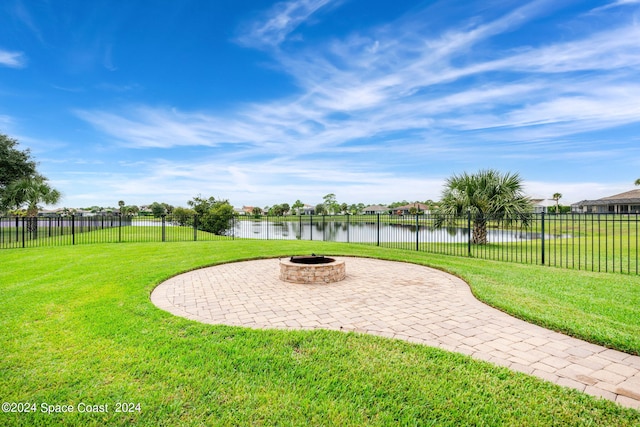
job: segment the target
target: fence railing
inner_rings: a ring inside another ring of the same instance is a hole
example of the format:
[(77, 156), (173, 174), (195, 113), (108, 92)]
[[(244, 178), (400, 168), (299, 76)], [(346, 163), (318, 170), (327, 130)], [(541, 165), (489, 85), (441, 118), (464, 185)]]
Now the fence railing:
[(176, 217), (169, 215), (159, 218), (143, 217), (109, 216), (50, 218), (0, 218), (0, 248), (85, 244), (90, 243), (212, 240), (246, 238), (253, 239), (330, 241), (368, 244), (384, 247), (522, 263), (544, 265), (592, 271), (640, 274), (639, 243), (640, 216), (636, 214), (625, 215), (617, 214), (531, 214), (514, 218), (476, 218), (471, 216), (451, 217), (427, 214), (407, 215), (346, 215), (318, 216), (312, 215), (269, 217), (238, 216), (232, 219), (222, 236), (204, 230), (196, 217)]
[(6, 218), (0, 218), (0, 248), (22, 248), (40, 246), (53, 246), (98, 243), (133, 242), (167, 242), (176, 241), (228, 239), (228, 236), (221, 236), (201, 230), (195, 217), (186, 218), (168, 215), (159, 218), (128, 216), (76, 216), (41, 218), (16, 217)]

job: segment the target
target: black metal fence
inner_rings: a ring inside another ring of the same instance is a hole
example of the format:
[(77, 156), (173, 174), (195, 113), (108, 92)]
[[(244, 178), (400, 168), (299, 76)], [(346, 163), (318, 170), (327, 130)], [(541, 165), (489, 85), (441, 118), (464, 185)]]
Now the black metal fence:
[(232, 219), (222, 236), (202, 230), (197, 217), (176, 217), (169, 215), (160, 218), (115, 216), (111, 217), (21, 218), (0, 218), (0, 248), (116, 242), (131, 242), (212, 240), (245, 238), (252, 239), (330, 241), (368, 244), (377, 246), (504, 261), (553, 266), (594, 271), (639, 274), (640, 266), (639, 236), (640, 218), (638, 214), (623, 215), (601, 214), (532, 214), (508, 219), (492, 218), (452, 217), (424, 214), (411, 215), (361, 215), (260, 217), (240, 216)]
[(162, 242), (200, 240), (217, 240), (230, 238), (200, 230), (196, 217), (187, 218), (168, 215), (160, 218), (129, 216), (72, 216), (63, 217), (34, 218), (22, 217), (0, 218), (0, 248), (22, 248), (40, 246), (53, 246), (98, 243), (133, 242)]

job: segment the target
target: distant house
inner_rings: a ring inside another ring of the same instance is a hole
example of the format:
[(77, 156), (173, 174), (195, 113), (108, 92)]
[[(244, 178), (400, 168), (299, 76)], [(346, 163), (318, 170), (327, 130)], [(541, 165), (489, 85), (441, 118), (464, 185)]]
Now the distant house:
[(241, 208), (234, 207), (234, 213), (237, 215), (247, 215), (248, 213), (245, 209), (246, 207), (244, 206)]
[(421, 203), (416, 202), (402, 206), (396, 207), (392, 209), (392, 212), (399, 215), (409, 215), (414, 209), (418, 212), (430, 213), (430, 209), (428, 205)]
[(390, 210), (387, 206), (377, 205), (372, 205), (364, 208), (363, 211), (365, 215), (384, 214), (388, 213)]
[(531, 198), (531, 201), (533, 205), (534, 209), (534, 213), (547, 213), (549, 207), (555, 207), (556, 205), (556, 201), (552, 199), (535, 198)]
[(143, 205), (139, 207), (138, 216), (150, 216), (152, 215), (152, 211), (149, 205)]
[(38, 211), (37, 216), (40, 217), (57, 217), (61, 215), (62, 209), (58, 209), (52, 210), (42, 209)]
[(640, 189), (634, 190), (595, 200), (585, 200), (572, 204), (571, 207), (572, 212), (581, 213), (612, 213), (619, 214), (640, 213)]
[(254, 207), (252, 206), (244, 206), (243, 204), (242, 208), (238, 209), (236, 209), (236, 212), (240, 215), (252, 215)]
[(301, 208), (300, 213), (302, 215), (314, 215), (315, 213), (315, 207), (312, 206), (307, 204), (303, 204), (305, 205)]
[(80, 217), (90, 217), (98, 215), (96, 214), (98, 213), (85, 209), (77, 209), (75, 213), (75, 216)]

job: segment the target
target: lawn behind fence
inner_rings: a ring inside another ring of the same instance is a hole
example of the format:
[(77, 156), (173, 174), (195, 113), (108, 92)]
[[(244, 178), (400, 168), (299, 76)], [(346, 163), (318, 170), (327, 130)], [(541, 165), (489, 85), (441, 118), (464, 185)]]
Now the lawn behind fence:
[[(125, 425), (158, 426), (195, 425), (510, 425), (640, 425), (640, 412), (464, 356), (424, 346), (372, 336), (332, 331), (279, 331), (199, 324), (161, 311), (151, 304), (148, 296), (156, 285), (171, 276), (194, 268), (246, 259), (316, 253), (378, 257), (433, 266), (465, 278), (478, 298), (517, 317), (594, 342), (634, 354), (640, 354), (640, 277), (615, 274), (603, 274), (431, 254), (370, 246), (320, 242), (239, 240), (208, 242), (105, 244), (33, 248), (17, 251), (0, 251), (0, 327), (0, 392), (3, 402), (35, 403), (35, 413), (0, 413), (0, 425)], [(42, 413), (47, 409), (62, 410), (64, 405), (73, 405), (74, 413)], [(81, 407), (109, 412), (79, 413)]]

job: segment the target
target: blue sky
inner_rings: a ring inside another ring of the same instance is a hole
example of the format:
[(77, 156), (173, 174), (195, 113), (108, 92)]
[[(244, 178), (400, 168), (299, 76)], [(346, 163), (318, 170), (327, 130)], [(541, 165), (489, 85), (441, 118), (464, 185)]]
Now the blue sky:
[(0, 132), (18, 139), (40, 162), (39, 169), (64, 195), (59, 207), (116, 206), (119, 200), (138, 205), (159, 201), (181, 206), (198, 194), (227, 199), (236, 206), (302, 202), (314, 205), (333, 192), (339, 202), (372, 204), (406, 200), (439, 199), (445, 179), (453, 174), (489, 168), (520, 173), (530, 195), (550, 198), (554, 192), (563, 193), (561, 204), (602, 197), (633, 189), (640, 173), (640, 0), (578, 1), (466, 0), (422, 1), (338, 0), (258, 1), (244, 0), (117, 1), (109, 0), (4, 0), (0, 5)]

